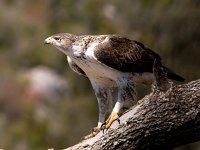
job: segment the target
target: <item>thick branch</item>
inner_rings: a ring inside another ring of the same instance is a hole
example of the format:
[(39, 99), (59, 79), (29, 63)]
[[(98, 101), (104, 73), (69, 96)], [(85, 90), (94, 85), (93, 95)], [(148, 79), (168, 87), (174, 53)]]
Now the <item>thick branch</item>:
[(162, 149), (172, 149), (181, 145), (182, 145), (200, 140), (200, 79), (183, 85), (175, 85), (171, 82), (171, 86), (166, 92), (162, 92), (159, 90), (154, 89), (152, 93), (146, 96), (141, 100), (133, 107), (126, 113), (120, 117), (120, 125), (116, 122), (114, 122), (110, 129), (104, 133), (100, 132), (96, 137), (90, 139), (82, 142), (76, 145), (66, 149), (67, 150), (73, 150), (77, 149), (86, 150), (93, 149), (97, 150), (104, 149), (131, 149), (135, 150)]

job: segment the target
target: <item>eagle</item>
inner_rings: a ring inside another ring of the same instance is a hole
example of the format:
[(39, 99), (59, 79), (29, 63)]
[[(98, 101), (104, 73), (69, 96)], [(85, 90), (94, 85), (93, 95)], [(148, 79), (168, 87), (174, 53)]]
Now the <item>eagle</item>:
[[(136, 84), (144, 84), (148, 85), (154, 82), (153, 65), (155, 60), (160, 62), (160, 66), (165, 73), (167, 78), (174, 80), (183, 82), (184, 78), (180, 76), (175, 73), (170, 69), (164, 66), (161, 62), (161, 57), (156, 53), (150, 49), (146, 47), (141, 43), (135, 40), (128, 39), (128, 38), (117, 35), (75, 35), (67, 33), (60, 33), (51, 36), (45, 39), (44, 43), (53, 45), (55, 47), (66, 55), (70, 68), (75, 72), (80, 75), (82, 75), (89, 79), (93, 88), (98, 102), (99, 110), (98, 122), (97, 127), (94, 127), (89, 135), (85, 136), (84, 139), (88, 139), (96, 135), (102, 128), (104, 125), (104, 129), (108, 129), (114, 121), (119, 119), (119, 117), (123, 112), (126, 109), (131, 107), (136, 99)], [(113, 90), (117, 88), (117, 98), (113, 96)]]

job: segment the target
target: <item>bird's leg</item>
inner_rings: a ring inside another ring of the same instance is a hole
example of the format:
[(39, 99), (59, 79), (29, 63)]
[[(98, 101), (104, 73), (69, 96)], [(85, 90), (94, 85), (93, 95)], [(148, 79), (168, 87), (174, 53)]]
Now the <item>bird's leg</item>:
[(118, 120), (119, 124), (120, 122), (119, 118), (121, 115), (120, 111), (123, 106), (123, 103), (119, 102), (118, 101), (115, 105), (114, 109), (113, 110), (108, 118), (104, 124), (103, 123), (101, 130), (102, 128), (104, 132), (104, 129), (108, 129), (115, 120)]
[(115, 120), (118, 120), (119, 124), (120, 122), (119, 117), (123, 114), (122, 109), (123, 107), (127, 107), (128, 108), (132, 106), (134, 101), (136, 98), (135, 84), (134, 84), (133, 80), (128, 80), (128, 77), (127, 79), (123, 79), (121, 83), (120, 81), (118, 92), (118, 99), (110, 115), (106, 121), (103, 125), (101, 129), (108, 129)]
[(95, 135), (99, 133), (102, 125), (105, 121), (106, 113), (107, 115), (108, 103), (108, 99), (112, 98), (109, 96), (111, 96), (110, 89), (106, 86), (101, 83), (93, 82), (91, 82), (93, 86), (95, 93), (96, 96), (98, 101), (99, 109), (99, 118), (97, 127), (95, 127), (92, 129), (90, 134), (84, 137), (84, 140), (94, 137)]
[[(99, 107), (99, 118), (98, 125), (95, 127), (91, 129), (91, 133), (90, 134), (85, 136), (83, 139), (84, 140), (86, 140), (93, 137), (98, 134), (101, 130), (102, 125), (105, 120), (106, 112), (105, 114), (101, 108), (100, 109), (100, 104)], [(102, 107), (102, 104), (101, 105)]]

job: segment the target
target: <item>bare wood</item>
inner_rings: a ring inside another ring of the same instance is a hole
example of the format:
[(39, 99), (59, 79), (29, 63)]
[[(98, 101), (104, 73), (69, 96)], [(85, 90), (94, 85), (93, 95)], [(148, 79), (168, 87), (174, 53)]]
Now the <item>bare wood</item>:
[(93, 149), (97, 150), (104, 149), (114, 150), (118, 149), (120, 150), (125, 149), (140, 150), (161, 149), (163, 150), (172, 149), (185, 144), (198, 141), (200, 140), (200, 79), (190, 82), (186, 84), (181, 85), (177, 85), (169, 81), (170, 86), (168, 90), (164, 91), (158, 90), (154, 84), (153, 92), (146, 96), (127, 112), (122, 116), (120, 118), (120, 125), (115, 121), (112, 125), (110, 129), (104, 134), (101, 132), (95, 136), (95, 137), (68, 148), (65, 150), (73, 150), (77, 149), (82, 150), (88, 150)]

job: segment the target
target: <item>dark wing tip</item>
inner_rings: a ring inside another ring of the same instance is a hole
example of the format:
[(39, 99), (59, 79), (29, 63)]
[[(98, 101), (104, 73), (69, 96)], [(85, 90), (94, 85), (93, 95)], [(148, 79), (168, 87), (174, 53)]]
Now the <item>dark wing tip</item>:
[(182, 82), (186, 81), (185, 80), (184, 78), (174, 73), (169, 72), (168, 74), (167, 72), (167, 77), (170, 79)]
[(163, 67), (160, 61), (160, 60), (155, 59), (154, 62), (153, 67), (153, 71), (155, 78), (156, 87), (161, 91), (167, 91), (171, 86), (167, 78), (167, 73), (165, 69)]

